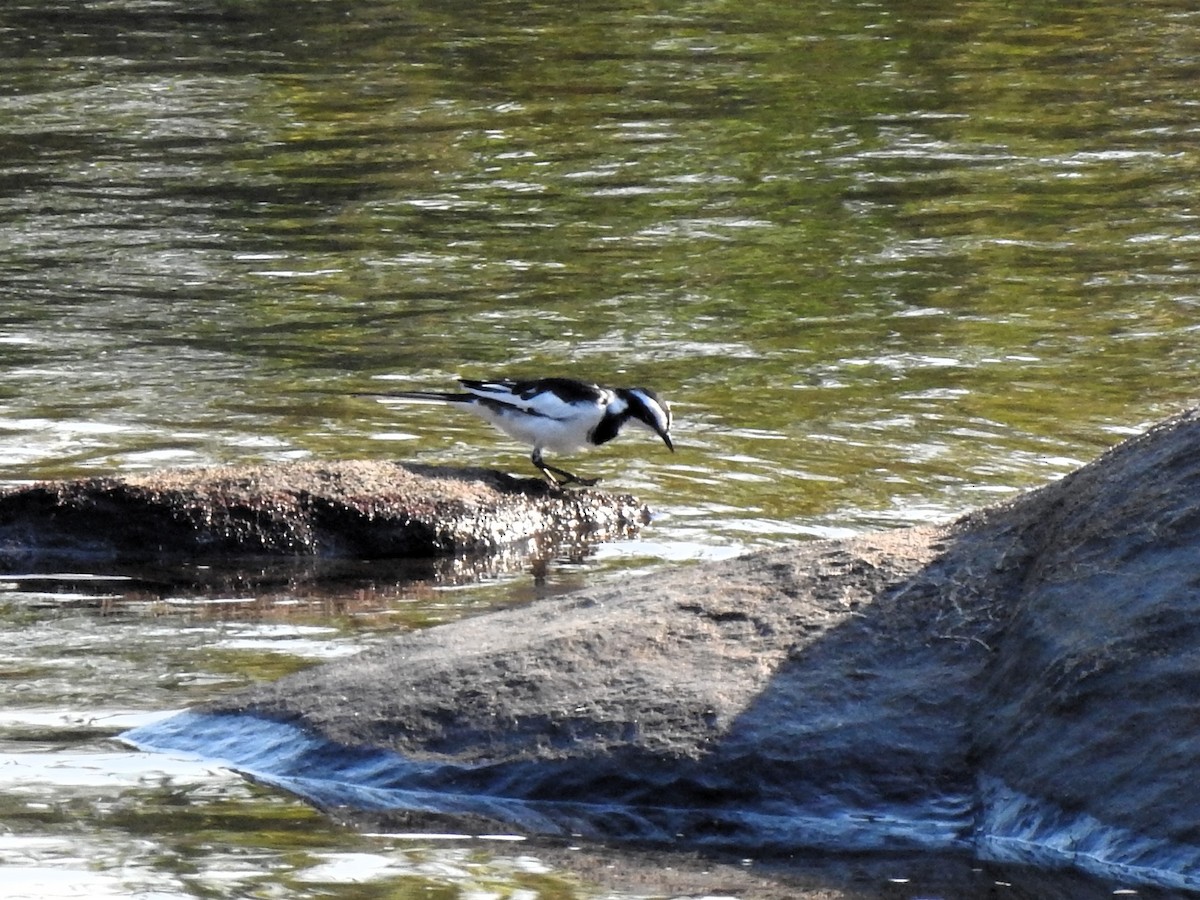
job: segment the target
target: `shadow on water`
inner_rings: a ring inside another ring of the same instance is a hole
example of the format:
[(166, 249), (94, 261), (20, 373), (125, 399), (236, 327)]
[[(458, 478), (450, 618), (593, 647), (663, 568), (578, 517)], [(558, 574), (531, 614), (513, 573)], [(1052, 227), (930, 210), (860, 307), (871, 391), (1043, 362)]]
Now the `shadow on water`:
[(24, 608), (92, 608), (103, 611), (152, 606), (166, 611), (187, 606), (206, 608), (245, 606), (267, 615), (274, 606), (282, 615), (288, 606), (319, 604), (331, 611), (365, 611), (401, 596), (419, 596), (488, 584), (511, 584), (517, 597), (524, 593), (515, 583), (527, 583), (534, 596), (549, 596), (571, 588), (571, 579), (561, 575), (588, 564), (602, 543), (588, 535), (541, 534), (525, 540), (509, 541), (482, 552), (366, 559), (308, 554), (273, 554), (269, 556), (210, 556), (166, 552), (139, 554), (131, 560), (112, 560), (107, 550), (91, 559), (85, 552), (0, 548), (0, 600), (6, 592)]
[(571, 546), (535, 539), (506, 545), (495, 553), (382, 559), (324, 558), (309, 556), (247, 556), (196, 561), (168, 558), (145, 562), (114, 563), (108, 560), (94, 562), (75, 554), (60, 559), (49, 553), (22, 560), (0, 554), (0, 578), (9, 590), (19, 589), (26, 595), (41, 588), (51, 600), (55, 591), (83, 598), (94, 590), (97, 601), (128, 597), (148, 598), (180, 591), (200, 597), (244, 593), (249, 597), (277, 596), (287, 592), (330, 597), (361, 595), (375, 590), (381, 593), (436, 587), (463, 587), (525, 574), (536, 584), (544, 583), (552, 567), (580, 566), (596, 551), (593, 543), (582, 542)]

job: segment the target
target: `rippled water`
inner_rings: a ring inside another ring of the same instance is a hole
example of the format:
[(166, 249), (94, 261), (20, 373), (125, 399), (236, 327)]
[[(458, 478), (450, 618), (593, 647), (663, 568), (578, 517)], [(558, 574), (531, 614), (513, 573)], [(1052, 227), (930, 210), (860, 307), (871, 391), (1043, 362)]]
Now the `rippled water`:
[[(239, 896), (250, 864), (279, 897), (317, 892), (297, 871), (332, 871), (363, 845), (286, 801), (217, 775), (135, 775), (137, 763), (94, 742), (126, 718), (184, 706), (234, 686), (357, 649), (377, 636), (667, 563), (719, 556), (780, 541), (941, 519), (1061, 475), (1122, 437), (1192, 401), (1197, 356), (1200, 16), (1185, 3), (799, 3), (473, 3), (108, 0), (38, 3), (0, 5), (0, 479), (9, 481), (258, 459), (380, 457), (478, 463), (528, 472), (526, 454), (472, 419), (348, 396), (373, 387), (445, 388), (456, 375), (564, 373), (653, 386), (675, 403), (678, 454), (633, 435), (571, 465), (645, 498), (659, 515), (641, 541), (611, 546), (533, 578), (519, 573), (402, 587), (384, 571), (329, 594), (306, 589), (165, 591), (145, 584), (7, 581), (0, 592), (4, 761), (5, 866), (59, 884), (87, 868), (96, 893), (162, 888), (166, 895)], [(499, 896), (556, 895), (501, 853), (479, 875)], [(389, 855), (385, 875), (464, 897), (481, 882), (424, 876)], [(188, 816), (234, 822), (218, 839), (193, 841)], [(76, 785), (76, 766), (112, 779), (100, 791)], [(96, 855), (121, 866), (90, 868)]]

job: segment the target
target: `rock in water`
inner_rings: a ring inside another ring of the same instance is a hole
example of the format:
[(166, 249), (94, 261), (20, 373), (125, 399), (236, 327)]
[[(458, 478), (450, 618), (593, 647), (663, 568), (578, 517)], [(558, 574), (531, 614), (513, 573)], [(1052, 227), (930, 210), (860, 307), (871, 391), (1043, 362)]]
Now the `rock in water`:
[(0, 563), (23, 565), (40, 558), (110, 561), (219, 558), (248, 555), (389, 558), (494, 552), (518, 542), (536, 539), (565, 544), (632, 535), (648, 520), (648, 510), (633, 498), (589, 490), (554, 490), (540, 480), (514, 478), (495, 471), (385, 462), (347, 461), (165, 470), (143, 475), (43, 483), (8, 490), (0, 495)]
[(783, 549), (636, 579), (407, 635), (363, 653), (236, 694), (125, 736), (139, 747), (194, 750), (362, 820), (408, 827), (440, 816), (531, 830), (763, 853), (819, 848), (854, 851), (926, 848), (965, 850), (984, 858), (1078, 867), (1112, 878), (1200, 889), (1200, 589), (1200, 413), (1191, 410), (1125, 443), (1065, 479), (942, 528), (921, 528)]

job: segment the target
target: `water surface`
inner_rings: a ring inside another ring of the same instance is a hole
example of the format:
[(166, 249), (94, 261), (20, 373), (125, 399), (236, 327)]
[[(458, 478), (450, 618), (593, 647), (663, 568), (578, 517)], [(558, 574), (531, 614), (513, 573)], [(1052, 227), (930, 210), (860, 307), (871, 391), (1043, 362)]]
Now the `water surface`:
[[(328, 895), (302, 872), (344, 875), (359, 842), (289, 802), (217, 774), (134, 775), (138, 764), (97, 741), (127, 722), (356, 649), (387, 634), (651, 568), (795, 540), (944, 519), (1054, 478), (1193, 399), (1200, 286), (1196, 249), (1200, 16), (1183, 2), (993, 3), (696, 3), (324, 2), (125, 0), (13, 3), (0, 7), (0, 479), (7, 482), (225, 462), (362, 457), (482, 464), (528, 473), (527, 454), (473, 419), (348, 396), (374, 387), (446, 388), (455, 376), (568, 374), (653, 387), (675, 403), (677, 454), (636, 433), (568, 465), (645, 499), (658, 515), (642, 539), (541, 569), (402, 585), (384, 572), (323, 595), (302, 587), (176, 591), (65, 578), (3, 585), (0, 729), (19, 777), (0, 791), (10, 829), (0, 861), (46, 897), (100, 857), (115, 859), (93, 891), (242, 897), (251, 883), (280, 897)], [(460, 896), (591, 896), (521, 869), (520, 855), (487, 855), (482, 867), (427, 857), (469, 875), (440, 880), (414, 862), (377, 880)], [(233, 825), (203, 840), (190, 818)], [(79, 791), (76, 765), (109, 782)]]

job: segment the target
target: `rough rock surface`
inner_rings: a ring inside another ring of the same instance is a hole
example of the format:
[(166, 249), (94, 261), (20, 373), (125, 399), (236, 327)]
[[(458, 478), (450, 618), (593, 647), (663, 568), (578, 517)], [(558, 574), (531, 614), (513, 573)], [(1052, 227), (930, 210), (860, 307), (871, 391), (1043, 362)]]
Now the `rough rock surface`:
[(371, 461), (341, 461), (168, 470), (143, 475), (42, 483), (12, 489), (0, 494), (0, 563), (49, 556), (78, 559), (151, 560), (165, 557), (294, 556), (386, 558), (493, 552), (517, 542), (535, 539), (566, 543), (632, 534), (646, 521), (649, 512), (633, 498), (588, 490), (556, 490), (539, 480), (514, 478), (492, 470)]
[(1057, 483), (942, 528), (914, 529), (783, 549), (604, 586), (547, 602), (409, 634), (379, 648), (228, 697), (209, 708), (130, 735), (141, 746), (201, 748), (327, 804), (338, 797), (313, 786), (321, 779), (337, 779), (338, 753), (297, 751), (277, 766), (226, 738), (235, 722), (242, 737), (284, 726), (321, 746), (382, 753), (357, 773), (372, 783), (368, 807), (398, 823), (419, 811), (473, 812), (535, 830), (747, 849), (949, 847), (991, 858), (1077, 866), (1122, 879), (1200, 889), (1200, 511), (1200, 413), (1192, 411), (1161, 424)]

